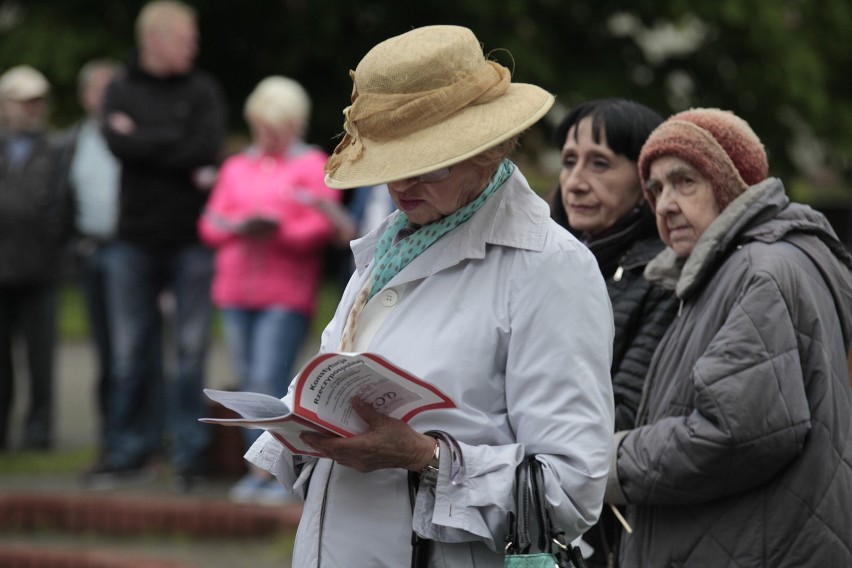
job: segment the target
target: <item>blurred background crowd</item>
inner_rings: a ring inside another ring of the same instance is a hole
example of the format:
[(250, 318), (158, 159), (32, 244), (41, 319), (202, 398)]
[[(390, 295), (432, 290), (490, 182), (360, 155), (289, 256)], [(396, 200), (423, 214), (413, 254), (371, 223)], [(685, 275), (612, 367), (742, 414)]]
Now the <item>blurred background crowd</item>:
[[(197, 64), (220, 81), (228, 107), (228, 151), (243, 147), (249, 132), (241, 117), (242, 102), (262, 77), (281, 74), (301, 82), (315, 104), (307, 140), (331, 152), (343, 127), (340, 109), (347, 104), (351, 84), (348, 74), (360, 56), (379, 41), (417, 26), (449, 22), (474, 29), (485, 45), (504, 47), (490, 55), (515, 70), (517, 81), (541, 85), (557, 95), (557, 104), (540, 129), (555, 128), (567, 110), (581, 101), (616, 95), (645, 104), (664, 115), (695, 106), (731, 109), (748, 120), (766, 143), (777, 174), (791, 185), (819, 193), (817, 199), (848, 187), (852, 133), (848, 128), (852, 107), (847, 69), (852, 58), (846, 37), (852, 25), (852, 8), (842, 0), (819, 2), (788, 0), (767, 3), (730, 0), (701, 4), (676, 1), (597, 2), (589, 0), (511, 2), (499, 10), (482, 0), (445, 5), (420, 4), (400, 10), (395, 3), (382, 0), (327, 1), (319, 4), (301, 0), (260, 0), (245, 8), (223, 0), (190, 0), (199, 13), (200, 47)], [(75, 97), (77, 72), (86, 61), (106, 56), (124, 60), (134, 45), (133, 23), (144, 1), (74, 0), (0, 1), (0, 70), (25, 62), (42, 71), (52, 83), (51, 123), (66, 128), (82, 114)], [(559, 165), (552, 152), (543, 166), (546, 178), (532, 180), (537, 188), (552, 184)], [(526, 136), (523, 152), (538, 156), (550, 148), (549, 140)]]
[[(222, 0), (191, 0), (167, 15), (169, 38), (159, 38), (161, 13), (142, 23), (143, 1), (0, 0), (0, 97), (3, 101), (0, 218), (0, 356), (0, 449), (50, 449), (53, 367), (58, 291), (80, 289), (88, 303), (87, 328), (99, 355), (98, 403), (103, 425), (91, 476), (136, 474), (160, 442), (146, 437), (140, 424), (172, 424), (175, 446), (170, 453), (177, 489), (189, 489), (203, 469), (199, 457), (209, 440), (195, 423), (212, 318), (220, 322), (234, 368), (235, 386), (281, 395), (287, 385), (271, 377), (290, 376), (300, 344), (329, 317), (319, 291), (331, 290), (326, 309), (334, 305), (351, 268), (346, 243), (390, 211), (381, 187), (334, 193), (322, 184), (322, 164), (339, 139), (350, 76), (359, 56), (382, 39), (428, 23), (452, 23), (470, 27), (487, 46), (504, 46), (488, 55), (517, 70), (514, 80), (541, 85), (558, 96), (554, 110), (527, 134), (517, 156), (534, 189), (544, 196), (557, 188), (560, 150), (552, 141), (567, 110), (587, 100), (617, 96), (643, 103), (663, 116), (695, 106), (732, 109), (761, 133), (775, 175), (785, 179), (789, 195), (825, 211), (841, 238), (849, 242), (852, 123), (847, 32), (852, 26), (852, 8), (845, 0), (688, 3), (679, 1), (595, 2), (511, 1), (496, 10), (491, 2), (471, 1), (444, 7), (421, 4), (399, 10), (393, 2), (362, 0), (314, 3), (303, 0), (264, 0), (241, 6)], [(137, 408), (143, 382), (159, 372), (163, 318), (175, 323), (176, 374), (183, 378), (167, 409)], [(292, 281), (252, 287), (249, 276), (260, 255), (275, 255), (275, 238), (297, 252), (273, 261), (298, 268)], [(8, 416), (16, 399), (13, 385), (27, 389), (30, 403), (21, 440), (8, 440)], [(13, 372), (12, 336), (26, 337), (29, 380)], [(264, 206), (283, 178), (294, 188), (284, 211)], [(247, 203), (236, 198), (242, 185), (263, 186), (265, 178), (278, 180), (264, 196)], [(156, 124), (170, 123), (173, 129), (148, 130), (130, 118), (137, 106)], [(192, 102), (170, 119), (158, 104), (183, 97)], [(111, 372), (123, 373), (124, 394), (111, 391)], [(244, 479), (244, 491), (258, 491), (266, 479)], [(252, 351), (248, 346), (265, 342), (290, 348)], [(178, 86), (172, 78), (192, 75), (194, 84)], [(107, 285), (110, 266), (124, 281)], [(11, 197), (11, 188), (30, 197), (29, 204)], [(287, 298), (275, 297), (275, 289), (292, 291)], [(126, 246), (109, 248), (117, 235)]]

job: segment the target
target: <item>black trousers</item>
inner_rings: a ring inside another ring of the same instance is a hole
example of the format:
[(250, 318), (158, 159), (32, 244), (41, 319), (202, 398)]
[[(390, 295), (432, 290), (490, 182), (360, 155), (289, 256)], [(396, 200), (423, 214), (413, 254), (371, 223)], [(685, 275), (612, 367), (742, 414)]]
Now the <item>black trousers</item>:
[(24, 448), (48, 448), (52, 442), (53, 402), (53, 384), (56, 332), (56, 285), (52, 284), (0, 285), (0, 450), (8, 446), (9, 425), (15, 391), (15, 346), (20, 339), (23, 343), (29, 378), (29, 406), (24, 427)]

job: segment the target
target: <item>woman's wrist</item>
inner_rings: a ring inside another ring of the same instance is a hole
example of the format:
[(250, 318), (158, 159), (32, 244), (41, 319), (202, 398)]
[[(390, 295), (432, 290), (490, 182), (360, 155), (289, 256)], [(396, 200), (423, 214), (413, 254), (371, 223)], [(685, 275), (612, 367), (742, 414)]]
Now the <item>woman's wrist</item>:
[(438, 439), (434, 437), (434, 444), (431, 456), (428, 462), (420, 471), (420, 481), (421, 485), (429, 485), (433, 486), (437, 484), (438, 479), (441, 453), (441, 447)]
[(426, 435), (421, 435), (421, 443), (418, 448), (418, 459), (412, 462), (411, 466), (408, 469), (417, 473), (422, 474), (423, 472), (432, 462), (436, 452), (440, 452), (440, 447), (436, 438)]

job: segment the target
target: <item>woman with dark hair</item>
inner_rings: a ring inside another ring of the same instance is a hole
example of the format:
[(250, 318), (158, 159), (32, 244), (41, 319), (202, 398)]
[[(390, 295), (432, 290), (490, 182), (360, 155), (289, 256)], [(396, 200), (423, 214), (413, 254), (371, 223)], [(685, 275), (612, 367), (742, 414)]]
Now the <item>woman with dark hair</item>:
[[(665, 247), (657, 233), (654, 214), (645, 202), (637, 166), (638, 155), (646, 139), (662, 119), (657, 113), (639, 103), (618, 99), (602, 99), (585, 103), (573, 109), (558, 126), (556, 142), (561, 150), (562, 168), (559, 177), (559, 186), (551, 202), (552, 218), (580, 238), (594, 254), (606, 283), (613, 310), (615, 330), (611, 375), (615, 401), (615, 430), (619, 431), (633, 426), (645, 375), (655, 348), (674, 315), (676, 304), (672, 293), (645, 280), (643, 276), (645, 265)], [(598, 524), (582, 537), (596, 550), (589, 562), (593, 566), (611, 566), (616, 556), (621, 527), (610, 511), (605, 509)]]

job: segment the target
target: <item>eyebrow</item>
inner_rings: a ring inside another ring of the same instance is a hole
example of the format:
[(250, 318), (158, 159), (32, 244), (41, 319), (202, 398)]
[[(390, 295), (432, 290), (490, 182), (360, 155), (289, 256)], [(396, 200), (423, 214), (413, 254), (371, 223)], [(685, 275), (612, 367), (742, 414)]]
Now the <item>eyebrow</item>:
[(670, 179), (676, 177), (681, 177), (689, 175), (695, 175), (696, 171), (694, 168), (683, 166), (678, 166), (668, 172), (667, 172), (666, 176)]
[[(670, 180), (691, 175), (694, 176), (698, 172), (693, 168), (679, 165), (663, 174), (662, 178)], [(657, 184), (661, 183), (656, 176), (650, 176), (646, 182), (646, 185)]]
[[(598, 148), (593, 148), (585, 153), (591, 158), (602, 158), (612, 160), (619, 156), (611, 149), (605, 146)], [(564, 145), (559, 154), (563, 157), (567, 155), (578, 155), (581, 153), (574, 147), (568, 148)]]

